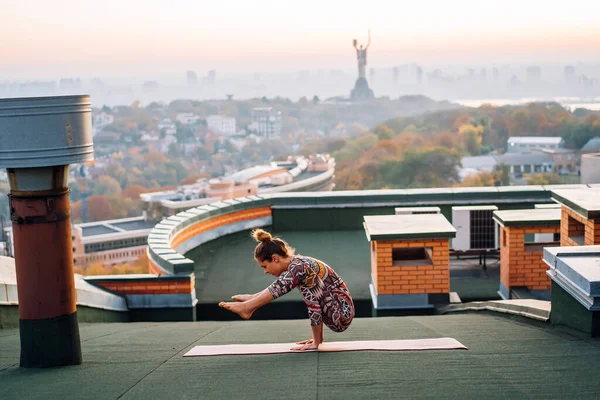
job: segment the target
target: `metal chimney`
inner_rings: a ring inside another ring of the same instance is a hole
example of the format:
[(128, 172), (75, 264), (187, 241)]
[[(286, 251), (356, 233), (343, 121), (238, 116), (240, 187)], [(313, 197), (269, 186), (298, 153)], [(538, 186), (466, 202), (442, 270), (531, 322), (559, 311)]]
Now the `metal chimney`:
[(13, 232), (19, 305), (21, 352), (20, 363), (21, 367), (46, 367), (78, 364), (82, 362), (80, 341), (76, 310), (76, 293), (74, 283), (68, 175), (69, 164), (86, 162), (93, 159), (93, 151), (90, 97), (86, 95), (70, 96), (0, 99), (0, 167), (7, 169), (10, 187), (9, 201)]

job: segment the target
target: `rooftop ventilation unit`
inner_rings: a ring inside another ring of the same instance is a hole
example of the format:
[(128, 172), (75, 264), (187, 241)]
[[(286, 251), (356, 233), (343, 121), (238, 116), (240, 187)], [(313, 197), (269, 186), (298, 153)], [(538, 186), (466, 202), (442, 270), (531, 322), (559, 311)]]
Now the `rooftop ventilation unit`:
[(457, 231), (456, 236), (452, 241), (452, 250), (457, 251), (484, 250), (492, 250), (498, 248), (498, 238), (497, 229), (493, 217), (493, 212), (499, 209), (495, 206), (458, 206), (452, 208), (452, 222)]
[(395, 208), (395, 215), (405, 215), (426, 214), (439, 214), (440, 212), (440, 208), (438, 207), (407, 207), (405, 208)]

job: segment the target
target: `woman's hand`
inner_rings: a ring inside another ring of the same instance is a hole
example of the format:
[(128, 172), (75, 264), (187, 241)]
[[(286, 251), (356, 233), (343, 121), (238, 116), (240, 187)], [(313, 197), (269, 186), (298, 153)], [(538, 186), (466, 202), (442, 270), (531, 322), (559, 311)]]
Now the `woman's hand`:
[(306, 344), (310, 344), (314, 343), (314, 341), (311, 337), (311, 339), (307, 339), (302, 341), (297, 342), (296, 344), (302, 345)]
[(299, 346), (292, 347), (291, 350), (294, 351), (313, 351), (318, 350), (318, 344), (315, 345), (312, 339), (310, 339), (308, 340), (312, 343), (306, 343)]

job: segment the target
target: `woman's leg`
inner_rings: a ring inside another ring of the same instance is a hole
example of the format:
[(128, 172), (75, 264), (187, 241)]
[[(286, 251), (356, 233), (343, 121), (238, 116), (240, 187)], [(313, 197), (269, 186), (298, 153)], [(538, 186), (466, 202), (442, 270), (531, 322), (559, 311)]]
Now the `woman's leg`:
[(352, 299), (348, 292), (341, 290), (336, 290), (330, 294), (324, 303), (323, 310), (323, 321), (333, 332), (343, 332), (348, 328), (354, 317), (355, 311)]
[(245, 319), (249, 319), (256, 310), (272, 301), (273, 297), (269, 290), (265, 289), (256, 296), (246, 301), (242, 302), (223, 302), (219, 303), (219, 306), (233, 312), (238, 314), (241, 318)]

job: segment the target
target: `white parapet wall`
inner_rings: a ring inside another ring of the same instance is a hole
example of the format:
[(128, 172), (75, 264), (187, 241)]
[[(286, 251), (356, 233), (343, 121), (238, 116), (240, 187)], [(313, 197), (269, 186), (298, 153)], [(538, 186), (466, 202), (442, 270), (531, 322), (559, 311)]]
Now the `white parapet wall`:
[[(77, 305), (93, 308), (114, 311), (126, 312), (129, 310), (125, 298), (97, 287), (85, 281), (82, 275), (75, 274), (75, 286), (77, 295)], [(0, 256), (0, 305), (18, 305), (18, 295), (15, 265), (15, 260), (12, 258)]]

